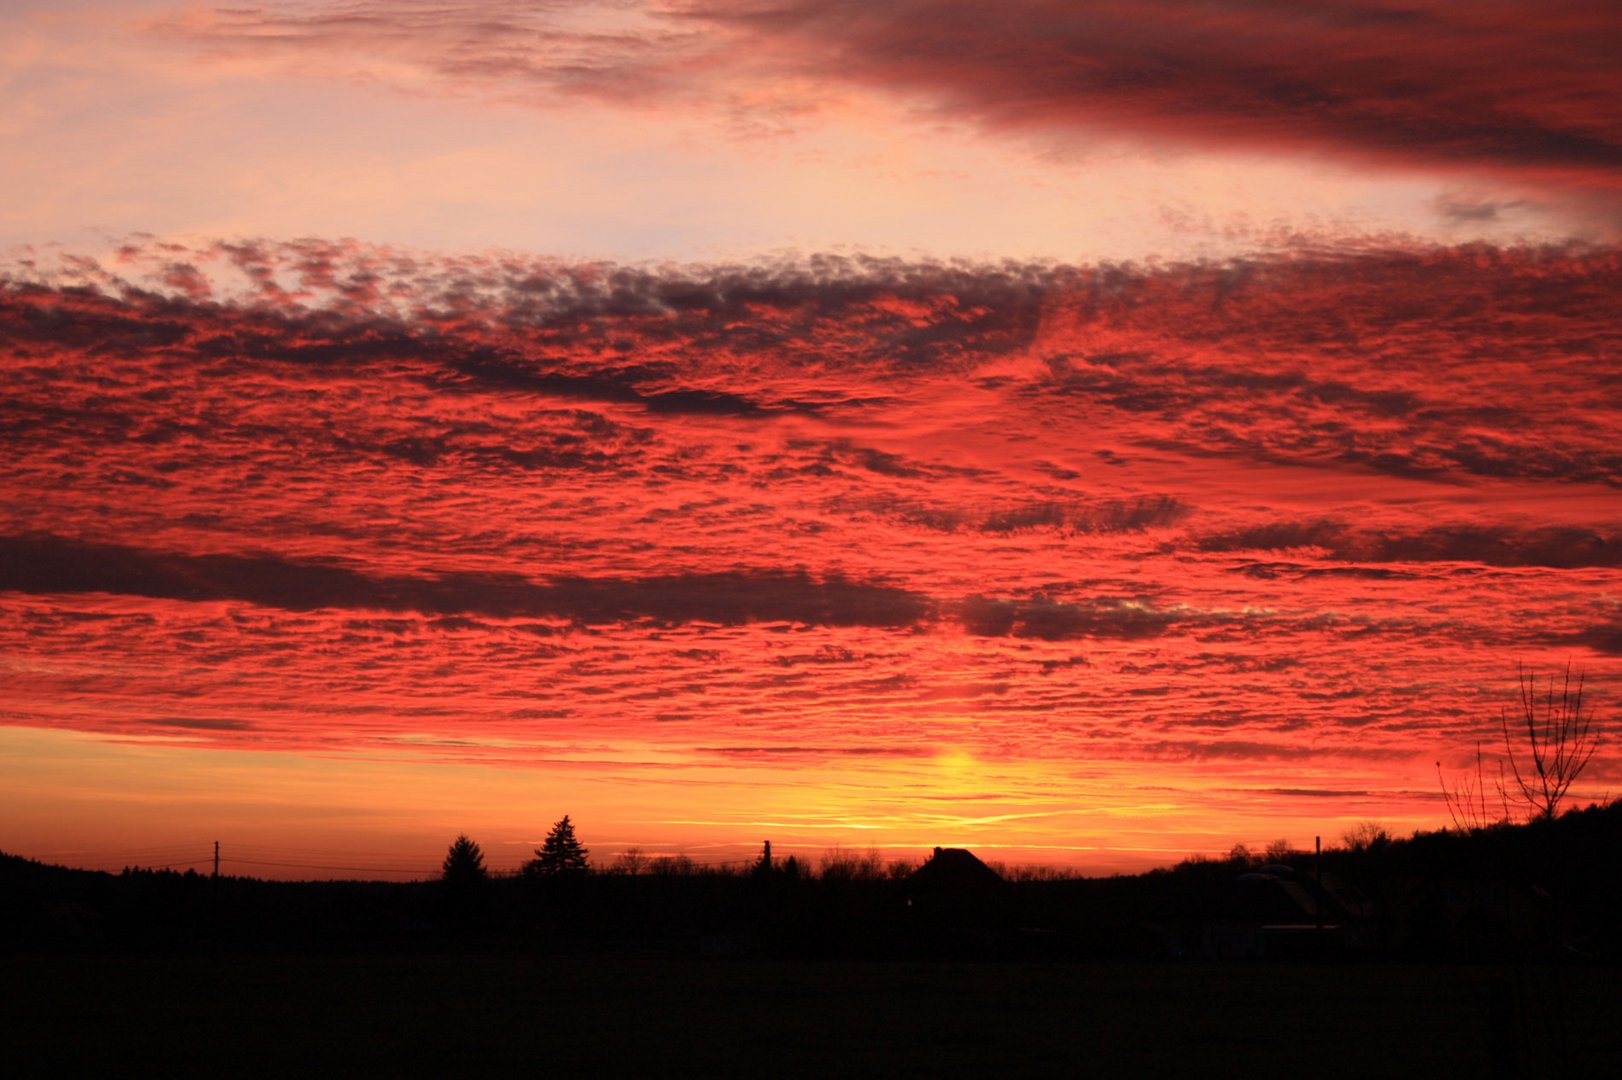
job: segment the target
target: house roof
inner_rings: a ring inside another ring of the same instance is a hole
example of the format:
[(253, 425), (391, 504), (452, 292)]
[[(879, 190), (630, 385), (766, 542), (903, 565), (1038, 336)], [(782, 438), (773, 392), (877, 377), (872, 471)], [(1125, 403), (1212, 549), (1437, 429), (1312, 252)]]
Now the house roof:
[(930, 859), (909, 876), (907, 883), (912, 890), (960, 891), (993, 888), (1004, 884), (1004, 878), (967, 850), (936, 847)]

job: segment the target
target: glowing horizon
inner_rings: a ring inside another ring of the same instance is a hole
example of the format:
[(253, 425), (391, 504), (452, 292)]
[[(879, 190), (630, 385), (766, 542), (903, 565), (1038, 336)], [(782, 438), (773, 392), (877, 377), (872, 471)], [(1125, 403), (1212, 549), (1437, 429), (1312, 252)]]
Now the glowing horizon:
[[(1399, 832), (1447, 824), (1436, 768), (1464, 769), (1514, 702), (1516, 670), (1583, 669), (1597, 715), (1612, 721), (1622, 660), (1622, 401), (1615, 300), (1622, 293), (1615, 72), (1599, 60), (1617, 22), (1583, 4), (1104, 4), (837, 3), (277, 4), (249, 10), (113, 0), (76, 13), (22, 3), (5, 16), (0, 70), (19, 105), (0, 132), (17, 180), (0, 222), (0, 361), (6, 374), (0, 559), (0, 851), (117, 868), (139, 852), (235, 851), (272, 877), (314, 867), (433, 868), (457, 832), (510, 868), (567, 812), (598, 862), (630, 847), (715, 861), (843, 847), (917, 856), (937, 845), (1109, 873), (1283, 839), (1303, 848), (1371, 819)], [(1607, 745), (1572, 800), (1612, 793), (1622, 759)]]

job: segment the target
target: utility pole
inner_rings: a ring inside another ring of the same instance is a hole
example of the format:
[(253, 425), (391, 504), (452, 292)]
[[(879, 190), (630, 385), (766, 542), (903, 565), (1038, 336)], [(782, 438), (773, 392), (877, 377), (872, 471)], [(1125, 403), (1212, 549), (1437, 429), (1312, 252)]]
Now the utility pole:
[(220, 858), (219, 849), (220, 845), (218, 839), (214, 843), (213, 868), (213, 872), (212, 876), (216, 879), (219, 875), (219, 866)]
[(1323, 883), (1321, 864), (1322, 847), (1321, 836), (1315, 836), (1315, 856), (1314, 860), (1315, 896), (1316, 931), (1314, 937), (1318, 959), (1322, 959), (1325, 951), (1324, 932), (1324, 905), (1326, 894)]

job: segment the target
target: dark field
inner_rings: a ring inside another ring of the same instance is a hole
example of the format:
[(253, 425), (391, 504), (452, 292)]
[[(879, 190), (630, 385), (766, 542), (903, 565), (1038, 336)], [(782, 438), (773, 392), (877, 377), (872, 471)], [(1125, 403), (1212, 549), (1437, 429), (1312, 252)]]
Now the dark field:
[[(1549, 1065), (1555, 1037), (1540, 1026), (1546, 1012), (1578, 1013), (1577, 1028), (1587, 1029), (1597, 1001), (1614, 1005), (1612, 976), (1593, 970), (1553, 969), (1507, 977), (1485, 969), (1373, 965), (1066, 965), (753, 961), (517, 954), (446, 953), (412, 956), (10, 957), (0, 963), (0, 992), (9, 1075), (111, 1075), (494, 1074), (899, 1076), (978, 1075), (1433, 1077), (1491, 1075), (1488, 1031), (1527, 1026), (1522, 1048)], [(1610, 1007), (1571, 1065), (1583, 1076), (1622, 1075), (1622, 1044)], [(1494, 982), (1513, 1011), (1491, 1012)]]

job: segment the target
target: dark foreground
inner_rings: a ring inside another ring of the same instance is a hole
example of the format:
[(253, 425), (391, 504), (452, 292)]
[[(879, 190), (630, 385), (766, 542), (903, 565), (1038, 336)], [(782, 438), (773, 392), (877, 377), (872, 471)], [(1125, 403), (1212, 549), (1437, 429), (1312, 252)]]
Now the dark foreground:
[[(1495, 1054), (1514, 1053), (1525, 1075), (1622, 1075), (1615, 977), (1597, 969), (1557, 968), (1511, 971), (1407, 965), (1246, 965), (803, 962), (620, 956), (556, 956), (468, 951), (418, 955), (218, 955), (11, 957), (0, 960), (0, 1005), (9, 1075), (479, 1075), (1042, 1076), (1492, 1076)], [(1560, 1050), (1562, 1017), (1569, 1050)]]

